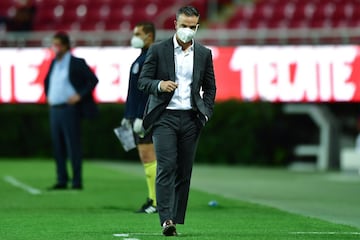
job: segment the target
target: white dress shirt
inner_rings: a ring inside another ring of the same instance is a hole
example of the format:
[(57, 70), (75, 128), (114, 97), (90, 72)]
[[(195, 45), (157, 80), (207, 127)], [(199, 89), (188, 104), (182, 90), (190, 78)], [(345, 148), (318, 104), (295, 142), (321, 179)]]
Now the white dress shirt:
[(174, 94), (167, 107), (167, 109), (180, 110), (188, 110), (192, 109), (191, 102), (191, 85), (193, 77), (194, 49), (193, 43), (189, 48), (183, 51), (181, 46), (177, 43), (176, 36), (175, 34), (173, 38), (174, 46), (175, 73), (175, 82), (179, 85), (174, 92)]

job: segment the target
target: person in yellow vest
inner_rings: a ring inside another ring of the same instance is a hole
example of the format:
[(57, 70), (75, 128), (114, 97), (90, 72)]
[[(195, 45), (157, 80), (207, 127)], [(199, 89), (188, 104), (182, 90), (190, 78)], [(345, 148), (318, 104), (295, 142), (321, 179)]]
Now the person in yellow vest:
[(148, 98), (148, 94), (142, 92), (137, 88), (137, 84), (148, 49), (155, 39), (155, 28), (153, 23), (149, 22), (140, 22), (136, 24), (133, 32), (133, 36), (131, 42), (132, 47), (141, 49), (141, 53), (131, 66), (130, 71), (128, 93), (125, 108), (125, 113), (121, 123), (123, 125), (128, 125), (132, 127), (140, 159), (144, 167), (148, 191), (148, 196), (145, 203), (140, 208), (137, 212), (140, 213), (157, 213), (156, 202), (155, 182), (156, 176), (156, 169), (157, 165), (154, 147), (152, 140), (152, 134), (150, 133), (144, 134), (142, 126), (142, 119), (144, 111)]

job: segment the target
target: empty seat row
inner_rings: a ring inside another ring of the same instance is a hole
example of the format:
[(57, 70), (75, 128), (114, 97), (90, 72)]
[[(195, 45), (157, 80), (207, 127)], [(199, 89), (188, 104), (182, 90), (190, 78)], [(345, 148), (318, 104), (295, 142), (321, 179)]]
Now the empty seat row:
[[(172, 17), (172, 23), (175, 16), (176, 9), (184, 4), (184, 1), (176, 0), (93, 0), (33, 0), (36, 7), (36, 13), (34, 21), (34, 30), (46, 30), (63, 29), (96, 30), (102, 29), (107, 30), (116, 30), (124, 28), (122, 27), (130, 28), (134, 26), (137, 21), (150, 20), (154, 22), (158, 28), (173, 28), (173, 24), (169, 24), (167, 19)], [(15, 4), (15, 0), (0, 0), (0, 14), (11, 17), (14, 13)], [(207, 0), (188, 0), (185, 2), (198, 8), (202, 16), (206, 16), (207, 10)]]
[(283, 27), (293, 28), (304, 27), (316, 28), (321, 27), (329, 27), (356, 26), (360, 17), (360, 0), (295, 0), (291, 1), (279, 0), (259, 0), (253, 4), (239, 5), (233, 14), (228, 20), (225, 26), (229, 28), (247, 27), (251, 28), (266, 27), (272, 28)]

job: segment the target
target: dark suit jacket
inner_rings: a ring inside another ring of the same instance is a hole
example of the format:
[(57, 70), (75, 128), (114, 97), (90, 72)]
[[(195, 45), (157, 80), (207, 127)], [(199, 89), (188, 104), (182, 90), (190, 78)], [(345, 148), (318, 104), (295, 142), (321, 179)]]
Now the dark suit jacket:
[[(69, 75), (70, 81), (73, 86), (75, 90), (81, 97), (80, 103), (77, 103), (77, 107), (79, 110), (81, 116), (86, 118), (90, 118), (95, 117), (98, 113), (98, 109), (96, 104), (93, 98), (92, 93), (94, 89), (98, 82), (97, 78), (86, 63), (84, 59), (71, 56), (69, 70)], [(44, 84), (45, 91), (46, 97), (48, 94), (50, 75), (54, 64), (54, 60), (53, 60), (50, 67), (45, 79)]]
[[(138, 83), (138, 88), (150, 95), (144, 114), (144, 118), (143, 125), (146, 130), (151, 127), (166, 107), (171, 99), (173, 93), (158, 92), (158, 85), (161, 80), (171, 80), (175, 81), (175, 70), (174, 49), (173, 38), (171, 38), (158, 43), (154, 44), (149, 48), (145, 62)], [(199, 113), (198, 116), (202, 124), (205, 125), (207, 116), (208, 120), (212, 116), (216, 92), (216, 87), (211, 50), (196, 42), (194, 42), (194, 56), (193, 79), (191, 86), (191, 100), (193, 109)], [(203, 92), (203, 96), (200, 95), (200, 88)]]

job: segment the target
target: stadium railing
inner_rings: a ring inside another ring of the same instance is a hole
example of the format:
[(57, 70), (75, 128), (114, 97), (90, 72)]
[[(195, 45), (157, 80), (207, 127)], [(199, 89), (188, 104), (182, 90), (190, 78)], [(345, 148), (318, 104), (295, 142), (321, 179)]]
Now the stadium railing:
[[(340, 44), (358, 44), (360, 39), (360, 28), (345, 28), (323, 28), (315, 29), (305, 28), (289, 29), (285, 28), (271, 29), (264, 28), (252, 29), (200, 29), (196, 35), (196, 39), (205, 44), (219, 46), (256, 45), (298, 45), (309, 44), (313, 45)], [(133, 31), (69, 31), (74, 46), (128, 46)], [(45, 47), (49, 46), (51, 42), (51, 38), (55, 31), (16, 32), (10, 32), (0, 31), (0, 47)], [(174, 34), (174, 30), (157, 30), (157, 40), (161, 40), (169, 37)]]

